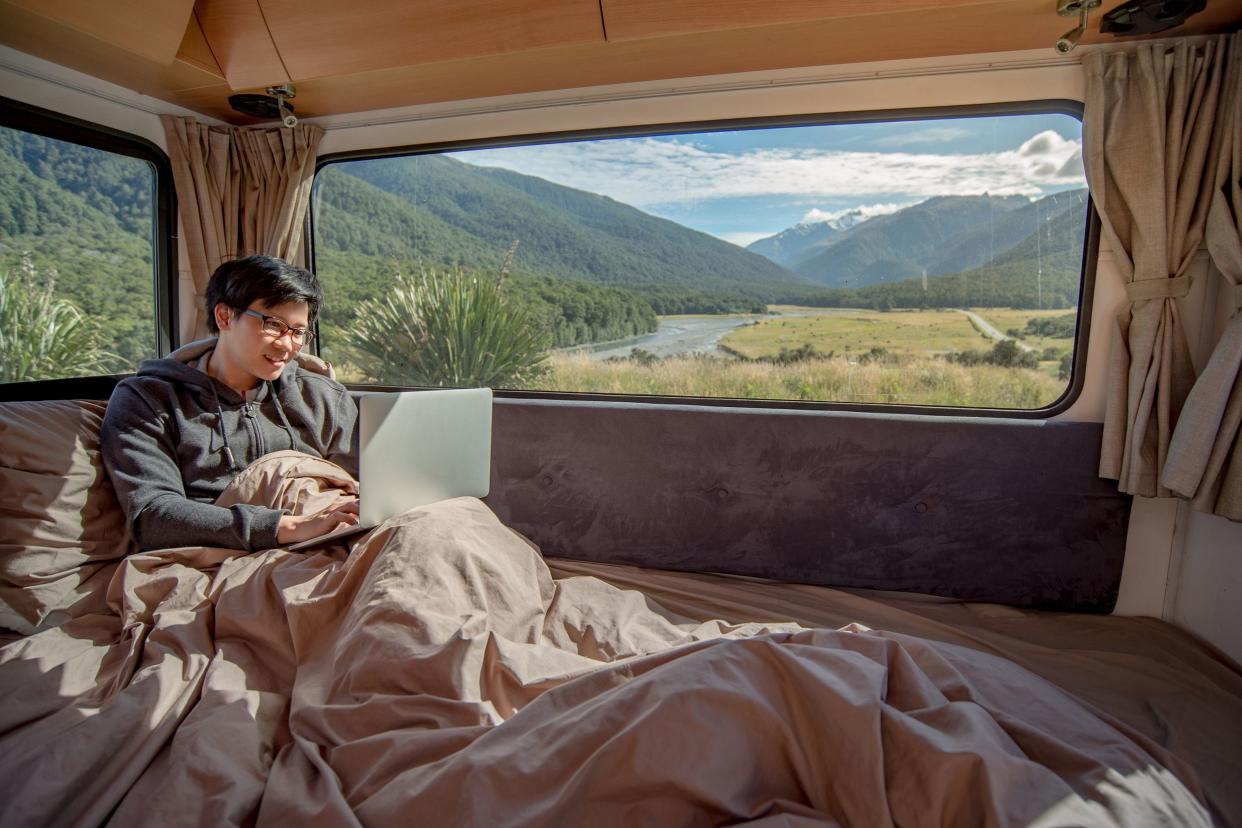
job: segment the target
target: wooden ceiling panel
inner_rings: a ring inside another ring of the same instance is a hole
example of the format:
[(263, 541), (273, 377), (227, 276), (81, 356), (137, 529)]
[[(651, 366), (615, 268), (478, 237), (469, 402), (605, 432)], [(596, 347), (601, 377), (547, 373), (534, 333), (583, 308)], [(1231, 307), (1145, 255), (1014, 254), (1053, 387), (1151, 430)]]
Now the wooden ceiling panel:
[[(504, 95), (741, 72), (1032, 49), (1052, 51), (1052, 43), (1074, 23), (1055, 14), (1049, 0), (999, 0), (981, 5), (957, 4), (919, 10), (711, 30), (608, 42), (598, 36), (575, 42), (589, 28), (584, 19), (557, 35), (570, 41), (555, 46), (539, 11), (563, 1), (512, 0), (511, 7), (530, 5), (531, 18), (513, 26), (527, 38), (511, 41), (544, 45), (409, 65), (410, 56), (394, 50), (385, 59), (343, 51), (325, 59), (339, 70), (328, 76), (299, 78), (316, 67), (299, 68), (292, 79), (298, 82), (297, 114), (308, 117)], [(293, 0), (201, 0), (196, 11), (206, 37), (190, 25), (173, 65), (162, 66), (30, 11), (13, 0), (0, 0), (0, 41), (22, 51), (232, 123), (252, 122), (229, 109), (226, 97), (235, 90), (256, 91), (287, 76), (272, 76), (271, 66), (280, 62), (263, 18), (270, 11), (280, 48), (310, 34), (286, 34), (281, 27), (293, 8)], [(1234, 31), (1242, 21), (1242, 0), (1213, 0), (1205, 11), (1191, 18), (1188, 25), (1156, 37)], [(464, 26), (468, 44), (445, 53), (498, 49), (500, 30), (450, 19), (444, 27)], [(246, 32), (223, 36), (233, 50), (226, 62), (208, 23), (214, 13), (216, 23), (246, 21)], [(367, 41), (342, 24), (324, 27), (332, 39), (347, 44)], [(1098, 32), (1099, 14), (1093, 14), (1082, 44), (1124, 42)], [(289, 53), (309, 61), (301, 51), (319, 42), (307, 39)], [(423, 39), (432, 39), (437, 22), (425, 17)], [(253, 54), (241, 48), (243, 36), (260, 41)], [(250, 57), (270, 68), (262, 73), (245, 64)], [(467, 8), (481, 9), (488, 0), (462, 0)], [(328, 0), (307, 0), (305, 8), (313, 11)], [(369, 63), (383, 65), (380, 69), (348, 71)], [(1124, 0), (1105, 0), (1105, 10)], [(241, 66), (230, 76), (231, 63)]]
[[(1052, 44), (1071, 25), (1049, 8), (1046, 0), (1008, 0), (1000, 3), (913, 12), (901, 17), (902, 37), (894, 36), (895, 20), (889, 16), (877, 15), (597, 44), (586, 44), (385, 70), (299, 83), (298, 113), (307, 117), (392, 107), (570, 88), (728, 73), (1011, 50), (1046, 49), (1053, 56)], [(1242, 0), (1218, 0), (1194, 19), (1194, 34), (1234, 29), (1242, 18)], [(1119, 42), (1110, 36), (1097, 33), (1094, 24), (1082, 42)], [(1125, 0), (1112, 0), (1109, 8)]]
[(355, 0), (346, 4), (336, 0), (260, 0), (266, 22), (291, 78), (296, 81), (396, 67), (571, 44), (604, 41), (598, 0)]
[(273, 41), (258, 0), (196, 0), (194, 12), (217, 63), (231, 87), (235, 90), (284, 84), (291, 80)]
[(87, 0), (10, 0), (13, 4), (74, 30), (108, 42), (118, 48), (163, 65), (170, 65), (175, 58), (193, 8), (194, 0)]
[(744, 28), (875, 14), (898, 14), (957, 6), (984, 5), (997, 0), (851, 0), (783, 0), (779, 3), (768, 0), (680, 0), (674, 3), (663, 0), (600, 0), (609, 41), (616, 41), (723, 29)]
[(0, 0), (0, 42), (26, 53), (159, 99), (175, 102), (179, 90), (220, 85), (220, 78), (196, 66), (177, 60), (168, 65), (153, 62), (77, 30), (51, 21), (16, 5), (8, 0)]
[(177, 59), (211, 74), (221, 80), (225, 80), (225, 75), (219, 66), (212, 52), (196, 16), (192, 14), (177, 54)]

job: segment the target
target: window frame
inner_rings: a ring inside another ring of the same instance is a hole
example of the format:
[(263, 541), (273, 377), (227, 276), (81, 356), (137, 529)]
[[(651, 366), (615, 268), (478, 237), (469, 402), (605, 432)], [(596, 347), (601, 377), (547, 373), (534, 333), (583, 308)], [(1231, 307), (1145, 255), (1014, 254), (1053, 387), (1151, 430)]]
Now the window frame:
[[(156, 356), (164, 357), (179, 345), (177, 273), (178, 267), (175, 237), (177, 206), (171, 163), (166, 153), (156, 144), (143, 137), (0, 95), (0, 126), (149, 162), (154, 172), (152, 216), (153, 288)], [(96, 375), (0, 384), (0, 401), (78, 398), (106, 399), (117, 382), (129, 373), (109, 375)]]
[[(541, 133), (533, 133), (345, 151), (317, 157), (306, 221), (307, 260), (312, 271), (316, 269), (314, 204), (321, 171), (332, 164), (350, 161), (440, 154), (445, 152), (564, 143), (613, 138), (658, 137), (705, 131), (732, 131), (783, 127), (919, 121), (992, 116), (1062, 114), (1083, 121), (1084, 103), (1070, 99), (1040, 99), (952, 106), (906, 108), (646, 124)], [(663, 395), (637, 395), (549, 390), (492, 389), (495, 397), (594, 403), (600, 402), (757, 409), (780, 411), (825, 411), (965, 418), (977, 417), (1030, 420), (1049, 419), (1068, 410), (1078, 399), (1084, 387), (1100, 234), (1100, 220), (1088, 190), (1072, 368), (1065, 392), (1049, 405), (1035, 409), (1014, 409), (917, 405), (913, 404), (698, 397)], [(378, 392), (418, 389), (424, 386), (349, 384), (352, 390)], [(316, 350), (323, 340), (316, 335)]]

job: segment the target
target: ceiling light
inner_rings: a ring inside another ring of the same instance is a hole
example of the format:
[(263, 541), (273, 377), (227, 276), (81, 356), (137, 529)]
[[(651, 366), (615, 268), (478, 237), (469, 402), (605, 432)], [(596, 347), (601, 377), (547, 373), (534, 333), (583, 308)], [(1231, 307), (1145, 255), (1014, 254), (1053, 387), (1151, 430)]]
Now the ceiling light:
[(1089, 10), (1099, 7), (1101, 0), (1057, 0), (1057, 15), (1064, 17), (1078, 16), (1078, 25), (1060, 37), (1054, 44), (1054, 49), (1061, 54), (1067, 54), (1074, 49), (1085, 30)]

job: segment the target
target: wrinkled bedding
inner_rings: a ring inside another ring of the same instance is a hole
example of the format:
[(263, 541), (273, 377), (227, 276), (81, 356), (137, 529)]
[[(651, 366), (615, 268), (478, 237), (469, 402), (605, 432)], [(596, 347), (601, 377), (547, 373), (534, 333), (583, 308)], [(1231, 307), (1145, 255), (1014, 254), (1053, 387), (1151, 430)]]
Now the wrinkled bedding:
[[(305, 554), (188, 548), (134, 555), (113, 563), (67, 620), (10, 636), (0, 651), (0, 822), (6, 825), (186, 824), (333, 825), (477, 824), (482, 825), (1205, 825), (1224, 820), (1232, 804), (1204, 789), (1201, 772), (1170, 751), (1188, 731), (1154, 732), (1113, 717), (1056, 684), (1052, 671), (1006, 659), (986, 636), (913, 635), (863, 624), (856, 597), (830, 590), (789, 593), (803, 600), (813, 629), (793, 623), (760, 585), (717, 578), (717, 602), (738, 611), (711, 615), (711, 581), (652, 580), (652, 589), (624, 588), (643, 574), (617, 567), (588, 573), (560, 561), (555, 575), (534, 546), (502, 525), (480, 500), (462, 498), (407, 512), (345, 547)], [(302, 510), (319, 508), (351, 483), (325, 462), (282, 451), (249, 468), (223, 496)], [(1222, 665), (1214, 696), (1227, 716), (1237, 673)], [(1237, 773), (1236, 755), (1212, 768)], [(765, 607), (746, 611), (745, 593)]]

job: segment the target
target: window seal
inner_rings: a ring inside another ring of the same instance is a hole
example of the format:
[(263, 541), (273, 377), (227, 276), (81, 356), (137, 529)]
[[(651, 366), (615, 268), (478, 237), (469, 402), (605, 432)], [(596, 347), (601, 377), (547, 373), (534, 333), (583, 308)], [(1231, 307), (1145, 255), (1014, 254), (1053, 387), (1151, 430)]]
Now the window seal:
[[(315, 193), (320, 172), (331, 164), (349, 161), (438, 154), (442, 152), (564, 143), (611, 138), (668, 136), (693, 132), (931, 120), (1009, 115), (1067, 115), (1083, 121), (1084, 104), (1079, 100), (1055, 98), (950, 106), (771, 116), (634, 125), (541, 133), (533, 133), (345, 151), (317, 157), (310, 204), (307, 211), (307, 261), (314, 272)], [(1048, 405), (1037, 409), (1008, 409), (879, 403), (755, 399), (589, 393), (560, 391), (493, 389), (494, 396), (502, 398), (681, 405), (799, 411), (833, 411), (960, 418), (967, 417), (1045, 420), (1067, 411), (1078, 399), (1085, 383), (1088, 345), (1101, 223), (1088, 191), (1084, 241), (1080, 269), (1075, 345), (1070, 379), (1063, 394)], [(350, 389), (362, 391), (419, 390), (423, 387), (349, 384)]]
[[(158, 356), (165, 356), (179, 345), (178, 303), (176, 230), (177, 206), (171, 163), (163, 149), (146, 138), (0, 95), (0, 126), (137, 159), (149, 163), (154, 171), (152, 217), (153, 286), (156, 350)], [(110, 387), (121, 375), (99, 375), (4, 384), (0, 386), (0, 400), (60, 399), (92, 393), (96, 389)]]

